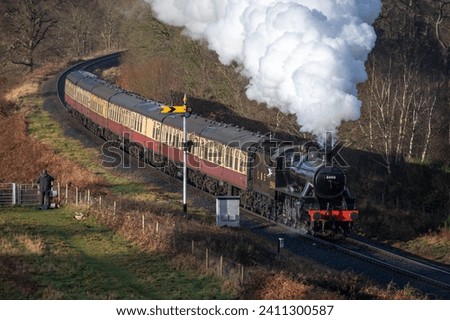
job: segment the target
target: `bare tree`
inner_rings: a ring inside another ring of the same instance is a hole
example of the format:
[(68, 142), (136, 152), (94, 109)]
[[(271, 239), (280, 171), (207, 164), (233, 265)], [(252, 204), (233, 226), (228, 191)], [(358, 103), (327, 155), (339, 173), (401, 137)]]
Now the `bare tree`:
[(359, 123), (360, 128), (364, 136), (369, 140), (369, 144), (374, 151), (380, 154), (383, 160), (380, 164), (386, 168), (389, 175), (392, 171), (393, 141), (394, 119), (397, 105), (394, 101), (398, 100), (392, 75), (392, 61), (390, 61), (386, 72), (382, 72), (379, 68), (374, 58), (370, 66), (370, 77), (364, 87), (367, 97), (367, 102), (364, 109), (366, 113)]
[(100, 7), (101, 13), (101, 21), (100, 34), (102, 38), (104, 45), (104, 49), (108, 51), (112, 50), (114, 48), (119, 48), (120, 44), (120, 38), (121, 22), (123, 18), (122, 15), (121, 9), (124, 9), (121, 4), (121, 1), (117, 0), (97, 0)]
[(429, 100), (427, 105), (425, 114), (426, 118), (426, 133), (423, 145), (423, 149), (420, 160), (422, 162), (424, 162), (426, 158), (428, 149), (429, 148), (433, 132), (433, 126), (432, 128), (433, 120), (433, 116), (435, 108), (436, 102), (436, 95), (433, 97), (429, 97)]
[(64, 34), (69, 35), (65, 42), (68, 48), (68, 54), (80, 57), (84, 56), (94, 50), (98, 47), (97, 42), (98, 42), (95, 35), (98, 28), (98, 18), (97, 20), (98, 13), (94, 2), (86, 0), (70, 0), (64, 8), (63, 13), (65, 21), (64, 26)]
[(448, 67), (450, 51), (449, 53), (449, 46), (450, 44), (448, 39), (444, 35), (443, 29), (445, 25), (446, 29), (448, 26), (444, 23), (450, 16), (450, 1), (446, 0), (437, 0), (434, 5), (436, 6), (436, 12), (437, 12), (433, 18), (434, 22), (436, 38), (441, 47), (443, 54), (445, 65)]
[(57, 5), (61, 3), (61, 0), (21, 0), (17, 1), (5, 1), (5, 11), (4, 15), (6, 32), (10, 35), (9, 54), (8, 54), (10, 61), (14, 64), (26, 66), (31, 72), (35, 66), (35, 50), (46, 40), (50, 30), (55, 27), (58, 21), (53, 13)]

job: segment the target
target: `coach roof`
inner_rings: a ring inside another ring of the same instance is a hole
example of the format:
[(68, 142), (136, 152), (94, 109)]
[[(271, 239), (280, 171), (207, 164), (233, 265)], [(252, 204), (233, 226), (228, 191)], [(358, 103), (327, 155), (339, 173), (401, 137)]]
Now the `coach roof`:
[[(110, 102), (153, 119), (166, 125), (174, 127), (182, 130), (182, 115), (178, 114), (162, 114), (161, 109), (162, 103), (150, 100), (133, 93), (127, 91), (115, 85), (105, 81), (88, 72), (82, 71), (76, 71), (69, 74), (67, 78), (82, 88)], [(216, 122), (196, 115), (192, 115), (187, 122), (187, 131), (190, 133), (195, 133), (196, 136), (219, 142), (226, 145), (246, 150), (252, 145), (259, 142), (262, 137), (258, 134), (233, 125)]]

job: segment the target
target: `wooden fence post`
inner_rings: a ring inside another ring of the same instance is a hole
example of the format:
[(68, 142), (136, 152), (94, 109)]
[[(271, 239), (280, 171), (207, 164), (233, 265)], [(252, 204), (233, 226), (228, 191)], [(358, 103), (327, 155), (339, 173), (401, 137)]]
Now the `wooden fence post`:
[(79, 200), (79, 196), (78, 187), (75, 188), (76, 193), (76, 197), (74, 198), (76, 198), (75, 205), (78, 206)]
[(219, 264), (219, 277), (223, 277), (223, 257), (221, 254)]
[(142, 215), (142, 233), (144, 236), (145, 232), (145, 217), (143, 213)]
[(239, 266), (240, 266), (239, 270), (240, 276), (240, 280), (241, 284), (243, 284), (245, 279), (244, 274), (245, 274), (244, 271), (244, 265), (240, 264)]
[(66, 184), (65, 193), (65, 202), (67, 205), (68, 201), (68, 184)]
[(206, 263), (205, 261), (206, 265), (206, 270), (210, 269), (209, 268), (209, 250), (210, 249), (206, 248)]

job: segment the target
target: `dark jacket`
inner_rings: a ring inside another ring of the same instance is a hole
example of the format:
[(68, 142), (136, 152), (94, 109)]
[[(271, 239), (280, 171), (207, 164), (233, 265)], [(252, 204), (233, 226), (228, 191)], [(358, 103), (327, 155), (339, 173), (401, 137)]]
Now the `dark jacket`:
[(52, 183), (50, 182), (54, 181), (54, 178), (46, 173), (44, 173), (40, 175), (37, 181), (38, 184), (41, 192), (50, 191), (52, 186)]

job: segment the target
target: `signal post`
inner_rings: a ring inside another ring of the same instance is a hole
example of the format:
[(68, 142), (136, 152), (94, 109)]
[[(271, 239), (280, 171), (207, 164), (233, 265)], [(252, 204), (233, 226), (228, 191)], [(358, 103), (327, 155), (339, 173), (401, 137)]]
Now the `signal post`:
[(183, 118), (183, 215), (187, 218), (187, 161), (188, 143), (187, 138), (186, 119), (191, 115), (192, 109), (186, 105), (187, 101), (186, 93), (184, 94), (183, 101), (183, 106), (169, 106), (163, 105), (161, 108), (161, 113), (168, 114), (172, 113), (176, 114), (180, 114)]

